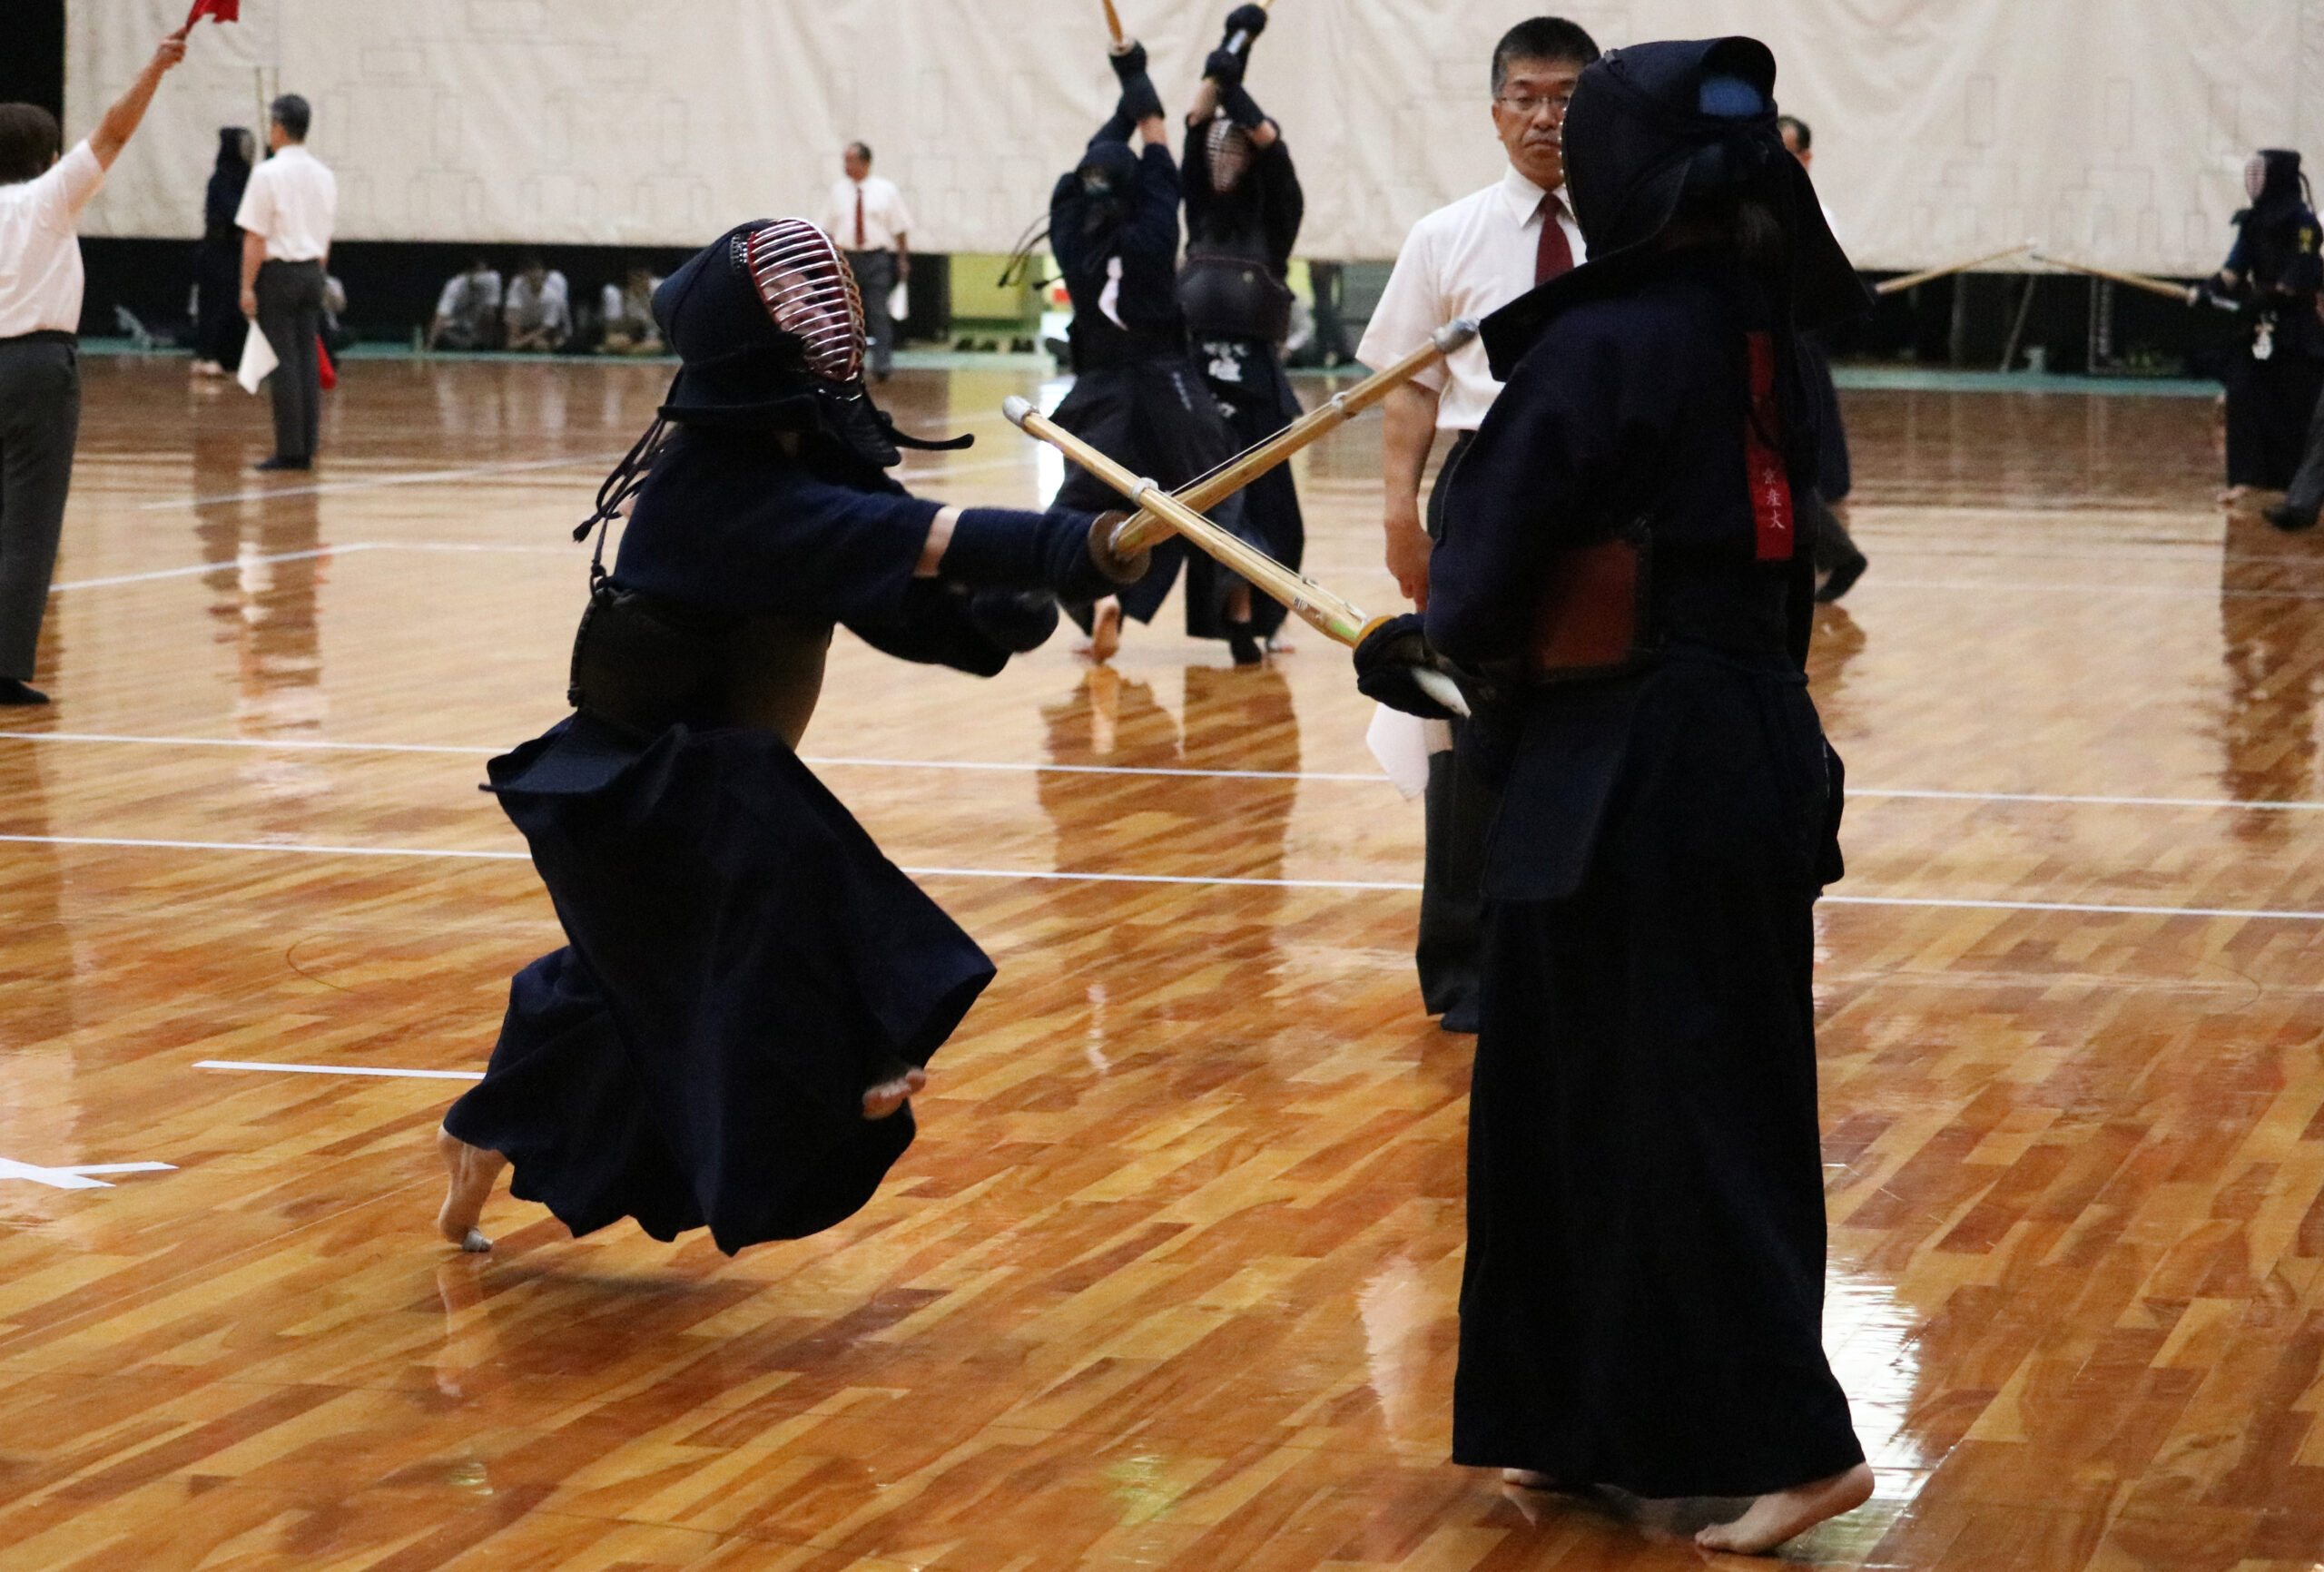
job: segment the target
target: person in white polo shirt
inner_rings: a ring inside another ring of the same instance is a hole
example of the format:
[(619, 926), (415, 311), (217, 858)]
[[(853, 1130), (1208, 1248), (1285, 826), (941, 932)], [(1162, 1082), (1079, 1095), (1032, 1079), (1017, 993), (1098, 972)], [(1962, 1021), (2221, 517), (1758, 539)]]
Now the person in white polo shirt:
[(896, 284), (910, 278), (908, 231), (912, 221), (894, 182), (872, 173), (872, 153), (868, 144), (860, 141), (850, 143), (843, 152), (844, 177), (832, 185), (824, 229), (845, 253), (860, 289), (871, 345), (871, 366), (875, 380), (883, 381), (890, 376), (897, 328), (890, 313), (889, 299)]
[(83, 305), (84, 274), (76, 234), (77, 220), (142, 119), (162, 75), (184, 58), (184, 36), (173, 34), (163, 39), (139, 75), (88, 136), (60, 158), (60, 126), (47, 109), (23, 103), (0, 103), (0, 705), (44, 705), (47, 696), (30, 685), (71, 477), (80, 404), (76, 334)]
[[(1580, 74), (1601, 52), (1584, 28), (1561, 18), (1539, 15), (1516, 25), (1499, 41), (1492, 58), (1492, 120), (1510, 162), (1500, 182), (1420, 219), (1408, 236), (1359, 347), (1358, 359), (1383, 368), (1425, 343), (1436, 328), (1458, 317), (1477, 320), (1584, 260), (1584, 242), (1565, 197), (1561, 135), (1565, 109)], [(1389, 396), (1384, 407), (1383, 448), (1387, 565), (1417, 608), (1426, 608), (1430, 542), (1443, 532), (1439, 499), (1449, 474), (1499, 392), (1482, 342), (1473, 342)], [(1476, 1031), (1482, 930), (1478, 889), (1493, 804), (1490, 790), (1460, 765), (1457, 748), (1433, 754), (1427, 781), (1425, 848), (1417, 958), (1424, 1007), (1449, 1031)], [(1455, 433), (1423, 521), (1419, 486), (1438, 431)]]
[(276, 451), (255, 467), (261, 470), (309, 470), (318, 445), (320, 398), (320, 336), (325, 300), (327, 264), (336, 212), (336, 177), (303, 147), (311, 120), (310, 105), (300, 96), (286, 93), (270, 105), (269, 159), (251, 173), (235, 223), (244, 231), (241, 306), (244, 316), (257, 322), (281, 364), (271, 378)]

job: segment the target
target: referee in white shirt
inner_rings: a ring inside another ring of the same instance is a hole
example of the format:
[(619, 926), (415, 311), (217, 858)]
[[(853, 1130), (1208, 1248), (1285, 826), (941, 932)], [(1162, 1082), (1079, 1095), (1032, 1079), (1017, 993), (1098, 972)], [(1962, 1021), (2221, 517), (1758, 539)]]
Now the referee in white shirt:
[(891, 374), (896, 329), (889, 311), (889, 298), (896, 284), (910, 278), (908, 235), (911, 218), (895, 183), (872, 173), (872, 153), (867, 142), (851, 142), (843, 152), (844, 177), (832, 185), (825, 230), (846, 254), (861, 289), (874, 378), (883, 382)]
[[(1358, 349), (1359, 361), (1385, 367), (1423, 344), (1437, 327), (1456, 318), (1480, 319), (1584, 260), (1584, 241), (1565, 197), (1561, 139), (1564, 111), (1579, 75), (1600, 53), (1585, 29), (1561, 18), (1541, 16), (1521, 22), (1500, 39), (1492, 59), (1492, 118), (1510, 163), (1500, 182), (1422, 218), (1410, 232)], [(1499, 392), (1482, 343), (1474, 342), (1389, 396), (1384, 407), (1383, 452), (1387, 565), (1416, 607), (1426, 609), (1430, 543), (1443, 533), (1442, 485)], [(1484, 843), (1494, 806), (1491, 791), (1459, 765), (1457, 752), (1440, 752), (1431, 758), (1426, 800), (1426, 845), (1417, 958), (1424, 1006), (1450, 1031), (1476, 1031), (1481, 937), (1479, 894)], [(1455, 433), (1423, 521), (1419, 491), (1433, 439), (1439, 430)]]
[(270, 105), (269, 159), (251, 173), (235, 220), (244, 232), (241, 299), (242, 313), (258, 323), (281, 363), (271, 378), (275, 452), (255, 467), (262, 471), (310, 469), (318, 445), (320, 394), (319, 346), (326, 285), (325, 272), (337, 207), (334, 174), (303, 148), (312, 113), (306, 99), (287, 93)]
[(163, 74), (184, 57), (182, 34), (166, 36), (130, 88), (106, 113), (91, 135), (60, 158), (61, 134), (56, 120), (44, 107), (21, 103), (0, 103), (0, 705), (44, 705), (47, 696), (31, 685), (71, 477), (80, 405), (76, 335), (84, 298), (84, 273), (76, 233), (77, 219), (141, 121)]

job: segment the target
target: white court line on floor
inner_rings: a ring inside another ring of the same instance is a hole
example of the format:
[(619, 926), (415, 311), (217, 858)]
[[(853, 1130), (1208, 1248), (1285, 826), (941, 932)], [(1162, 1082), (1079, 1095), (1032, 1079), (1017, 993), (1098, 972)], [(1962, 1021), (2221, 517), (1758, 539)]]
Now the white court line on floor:
[(251, 487), (237, 492), (148, 501), (138, 505), (139, 511), (188, 510), (211, 506), (305, 496), (322, 496), (387, 487), (448, 483), (502, 475), (615, 462), (625, 455), (626, 448), (607, 453), (495, 464), (461, 468), (401, 472), (295, 486)]
[(284, 553), (236, 557), (222, 561), (52, 585), (50, 594), (240, 571), (246, 566), (374, 552), (466, 553), (576, 555), (576, 547), (547, 544), (363, 541)]
[[(951, 877), (995, 880), (1324, 889), (1409, 893), (1420, 891), (1421, 884), (1404, 881), (1267, 879), (1235, 876), (1185, 876), (1050, 870), (901, 866), (900, 871), (913, 877)], [(1844, 905), (2073, 913), (2114, 916), (2191, 917), (2324, 922), (2324, 910), (2163, 907), (1984, 899), (1852, 895), (1826, 895), (1826, 903)], [(481, 860), (529, 860), (528, 852), (408, 848), (330, 846), (302, 843), (238, 843), (148, 839), (0, 834), (0, 843), (44, 844), (110, 848)]]
[[(1359, 772), (1247, 771), (976, 761), (932, 761), (802, 755), (802, 761), (812, 767), (1083, 774), (1108, 776), (1387, 783), (1385, 775)], [(1973, 791), (1925, 789), (1850, 787), (1848, 799), (1891, 799), (2219, 811), (2324, 812), (2324, 801), (2208, 799), (2090, 794)], [(488, 757), (507, 752), (509, 748), (301, 739), (211, 738), (0, 730), (0, 741), (428, 754)]]
[(0, 1157), (0, 1178), (27, 1180), (52, 1188), (74, 1190), (113, 1187), (109, 1183), (88, 1176), (99, 1174), (174, 1171), (174, 1164), (157, 1162), (44, 1166)]
[(2307, 600), (2324, 599), (2324, 591), (2223, 588), (2214, 585), (2188, 585), (2012, 582), (2007, 580), (1971, 581), (1927, 581), (1882, 576), (1862, 581), (1876, 587), (1945, 592), (2131, 594), (2152, 595), (2197, 595), (2235, 598)]
[(483, 1073), (455, 1071), (234, 1061), (204, 1060), (196, 1062), (192, 1067), (227, 1070), (320, 1075), (340, 1075), (404, 1078), (481, 1080)]

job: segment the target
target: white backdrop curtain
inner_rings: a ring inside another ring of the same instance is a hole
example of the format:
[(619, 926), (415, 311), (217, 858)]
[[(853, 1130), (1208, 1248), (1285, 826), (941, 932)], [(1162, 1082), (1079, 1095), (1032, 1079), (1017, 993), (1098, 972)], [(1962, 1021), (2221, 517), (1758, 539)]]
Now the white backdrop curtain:
[[(863, 137), (916, 210), (915, 247), (937, 251), (1001, 251), (1033, 217), (1113, 100), (1098, 0), (243, 0), (242, 24), (204, 26), (84, 226), (92, 235), (194, 235), (218, 125), (254, 123), (261, 94), (296, 90), (315, 103), (314, 150), (340, 173), (342, 238), (693, 245), (750, 215), (819, 211), (844, 141)], [(1605, 44), (1750, 31), (1777, 50), (1782, 105), (1815, 126), (1817, 184), (1859, 266), (1914, 268), (2029, 239), (2106, 265), (2164, 273), (2206, 272), (2224, 256), (2248, 152), (2324, 136), (2324, 0), (1579, 0), (1565, 10)], [(1391, 258), (1413, 218), (1496, 177), (1502, 162), (1487, 121), (1486, 63), (1492, 42), (1525, 8), (1475, 0), (1280, 0), (1249, 75), (1253, 93), (1284, 127), (1309, 195), (1303, 255)], [(67, 134), (83, 135), (164, 31), (182, 18), (185, 0), (76, 0), (69, 8)], [(1227, 7), (1225, 0), (1118, 0), (1149, 47), (1165, 102), (1182, 106)]]

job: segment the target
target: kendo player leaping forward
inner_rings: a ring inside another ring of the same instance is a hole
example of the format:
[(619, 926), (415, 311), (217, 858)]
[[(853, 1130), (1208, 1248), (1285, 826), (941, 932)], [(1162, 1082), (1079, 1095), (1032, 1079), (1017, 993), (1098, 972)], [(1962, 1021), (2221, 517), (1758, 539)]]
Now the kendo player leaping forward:
[(1870, 303), (1775, 129), (1774, 57), (1755, 39), (1731, 38), (1617, 49), (1581, 72), (1562, 128), (1569, 189), (1590, 260), (1489, 317), (1482, 329), (1502, 390), (1453, 476), (1426, 610), (1373, 634), (1357, 654), (1365, 691), (1415, 712), (1442, 714), (1396, 685), (1413, 662), (1444, 659), (1467, 674), (1475, 717), (1462, 743), (1504, 789), (1486, 852), (1482, 1005), (1470, 1115), (1468, 1228), (1454, 1397), (1453, 1458), (1540, 1489), (1612, 1486), (1643, 1498), (1754, 1497), (1740, 1518), (1699, 1531), (1707, 1548), (1759, 1552), (1868, 1498), (1873, 1479), (1820, 1340), (1827, 1248), (1811, 986), (1816, 899), (1839, 871), (1840, 774), (1805, 685), (1814, 566), (1792, 503), (1816, 477), (1815, 404), (1796, 334), (1860, 312)]
[[(1139, 44), (1108, 56), (1123, 89), (1115, 113), (1091, 139), (1078, 165), (1058, 181), (1050, 198), (1049, 239), (1073, 305), (1070, 339), (1076, 381), (1053, 414), (1058, 424), (1164, 486), (1174, 490), (1232, 457), (1233, 440), (1187, 355), (1185, 321), (1177, 296), (1180, 181), (1167, 143), (1168, 130)], [(1064, 599), (1068, 614), (1092, 634), (1092, 654), (1103, 661), (1118, 646), (1122, 615), (1150, 623), (1189, 553), (1174, 536), (1154, 547), (1154, 571), (1135, 587), (1090, 604)], [(1244, 621), (1234, 622), (1227, 597), (1240, 582), (1197, 555), (1198, 570), (1189, 575), (1185, 622), (1189, 636), (1230, 639), (1241, 664), (1260, 659), (1259, 637), (1244, 597)], [(1116, 506), (1117, 494), (1077, 466), (1069, 466), (1056, 505), (1093, 513)], [(1210, 511), (1215, 522), (1256, 544), (1239, 493)], [(1140, 153), (1129, 149), (1133, 130), (1145, 143)]]
[(706, 1223), (722, 1251), (817, 1232), (857, 1211), (914, 1135), (907, 1097), (926, 1081), (922, 1068), (995, 973), (979, 948), (886, 858), (793, 752), (815, 704), (835, 623), (890, 654), (990, 675), (1055, 628), (1053, 594), (1088, 600), (1137, 579), (1145, 564), (1112, 557), (1091, 514), (955, 508), (911, 496), (885, 474), (903, 443), (862, 388), (862, 308), (844, 260), (813, 224), (789, 220), (743, 224), (696, 255), (655, 292), (653, 312), (683, 362), (657, 423), (601, 490), (596, 525), (635, 499), (613, 575), (596, 581), (575, 645), (569, 718), (489, 765), (490, 786), (528, 842), (569, 942), (518, 973), (486, 1076), (449, 1109), (438, 1139), (451, 1178), (438, 1228), (469, 1251), (490, 1247), (476, 1226), (499, 1166), (511, 1163), (515, 1194), (542, 1202), (577, 1235), (629, 1215), (658, 1240)]
[[(1247, 4), (1228, 15), (1226, 41), (1206, 61), (1204, 80), (1189, 112), (1182, 166), (1188, 244), (1177, 287), (1194, 360), (1239, 449), (1265, 441), (1298, 418), (1302, 409), (1281, 367), (1280, 348), (1288, 336), (1295, 297), (1285, 279), (1304, 214), (1304, 192), (1281, 129), (1261, 111), (1243, 84), (1252, 44), (1267, 23), (1267, 12)], [(1304, 522), (1291, 468), (1280, 466), (1266, 472), (1243, 492), (1246, 520), (1256, 541), (1277, 561), (1296, 570), (1304, 560)], [(1256, 640), (1274, 641), (1287, 613), (1270, 598), (1254, 600), (1249, 585), (1227, 576), (1226, 630), (1238, 664), (1259, 659)], [(1189, 600), (1208, 599), (1218, 565), (1199, 555), (1188, 562)]]

